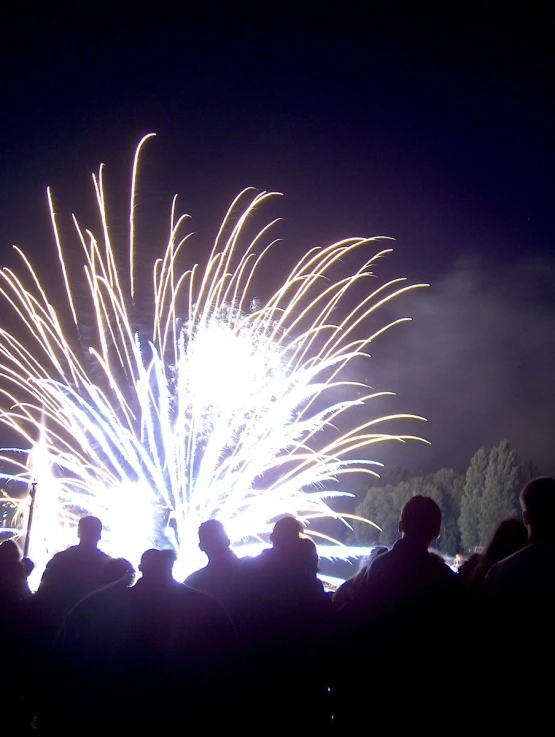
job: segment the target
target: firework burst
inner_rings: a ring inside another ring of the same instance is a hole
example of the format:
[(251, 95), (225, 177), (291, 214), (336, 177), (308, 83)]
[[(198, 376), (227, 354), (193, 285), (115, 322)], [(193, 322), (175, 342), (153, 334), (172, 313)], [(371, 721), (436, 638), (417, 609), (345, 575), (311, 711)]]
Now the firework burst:
[[(308, 534), (325, 539), (310, 522), (329, 516), (349, 525), (349, 516), (335, 513), (329, 499), (342, 494), (340, 478), (350, 472), (374, 473), (372, 461), (356, 459), (373, 443), (410, 437), (379, 431), (383, 423), (413, 415), (394, 415), (348, 424), (355, 408), (368, 406), (378, 394), (349, 378), (352, 363), (367, 357), (367, 347), (380, 334), (402, 320), (397, 320), (360, 339), (371, 315), (385, 303), (416, 287), (399, 278), (376, 287), (372, 267), (389, 249), (374, 253), (377, 239), (353, 238), (307, 251), (268, 299), (256, 297), (264, 266), (276, 244), (269, 236), (271, 222), (245, 242), (248, 224), (263, 203), (276, 193), (243, 191), (230, 206), (205, 265), (183, 268), (190, 235), (182, 236), (187, 217), (177, 215), (173, 200), (167, 246), (153, 264), (149, 311), (140, 310), (135, 239), (137, 174), (141, 148), (148, 135), (137, 146), (132, 172), (128, 257), (122, 265), (121, 250), (112, 244), (101, 168), (93, 179), (101, 225), (99, 238), (73, 218), (82, 250), (82, 268), (78, 277), (63, 245), (50, 191), (48, 198), (65, 296), (48, 290), (29, 258), (16, 247), (23, 264), (21, 274), (4, 267), (0, 287), (5, 305), (11, 307), (18, 327), (0, 328), (0, 422), (21, 437), (23, 454), (15, 457), (17, 479), (24, 483), (38, 482), (29, 552), (40, 568), (50, 555), (74, 541), (76, 521), (84, 512), (100, 516), (106, 526), (105, 550), (135, 559), (150, 545), (174, 545), (181, 574), (198, 565), (197, 528), (201, 521), (214, 516), (223, 522), (235, 547), (263, 539), (278, 514), (293, 513), (303, 520)], [(362, 266), (344, 278), (334, 279), (337, 265), (362, 252)], [(5, 448), (2, 456), (14, 463), (14, 449)], [(328, 539), (329, 547), (339, 554), (342, 546)]]

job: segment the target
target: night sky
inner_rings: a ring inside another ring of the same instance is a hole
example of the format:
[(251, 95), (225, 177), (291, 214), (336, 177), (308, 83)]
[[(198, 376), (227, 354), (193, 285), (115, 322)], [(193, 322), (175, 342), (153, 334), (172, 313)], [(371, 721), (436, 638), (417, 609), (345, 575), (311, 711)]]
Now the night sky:
[(427, 426), (411, 428), (433, 441), (431, 447), (398, 445), (379, 452), (384, 461), (431, 469), (450, 464), (463, 469), (476, 449), (507, 437), (523, 458), (533, 458), (543, 473), (555, 473), (555, 332), (554, 87), (553, 24), (546, 4), (521, 3), (519, 11), (497, 3), (334, 3), (301, 5), (292, 13), (286, 4), (201, 3), (177, 10), (162, 1), (137, 11), (138, 3), (76, 3), (73, 10), (57, 8), (57, 3), (23, 4), (1, 11), (0, 52), (2, 67), (0, 134), (0, 253), (2, 265), (15, 263), (10, 246), (16, 243), (46, 265), (54, 258), (54, 244), (49, 228), (45, 188), (52, 186), (59, 210), (87, 219), (94, 210), (90, 174), (104, 161), (116, 205), (125, 204), (132, 153), (143, 133), (157, 132), (144, 156), (142, 196), (148, 210), (165, 216), (175, 192), (203, 243), (209, 243), (231, 199), (246, 185), (285, 194), (269, 213), (282, 215), (283, 254), (296, 258), (308, 247), (352, 235), (387, 235), (395, 239), (394, 252), (377, 272), (379, 277), (405, 276), (432, 286), (394, 307), (415, 320), (373, 347), (369, 382), (377, 389), (391, 389), (399, 395), (384, 410), (401, 409), (428, 417)]

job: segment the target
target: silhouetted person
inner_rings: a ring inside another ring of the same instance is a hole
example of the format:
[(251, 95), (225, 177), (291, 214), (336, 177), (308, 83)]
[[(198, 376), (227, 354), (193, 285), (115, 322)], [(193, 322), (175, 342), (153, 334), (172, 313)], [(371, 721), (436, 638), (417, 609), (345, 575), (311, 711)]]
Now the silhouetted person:
[[(440, 534), (441, 512), (435, 501), (429, 497), (419, 495), (411, 498), (402, 509), (399, 526), (402, 536), (389, 551), (376, 558), (369, 569), (360, 595), (342, 607), (338, 614), (338, 666), (335, 690), (337, 701), (335, 724), (338, 731), (367, 728), (370, 723), (379, 732), (391, 724), (391, 701), (395, 694), (403, 694), (402, 703), (395, 711), (395, 723), (398, 730), (414, 729), (418, 714), (426, 712), (431, 687), (434, 692), (434, 701), (449, 696), (439, 671), (446, 650), (460, 669), (460, 661), (451, 634), (459, 617), (465, 617), (463, 591), (455, 573), (437, 556), (428, 551), (431, 541)], [(360, 676), (372, 670), (380, 672), (378, 682)], [(368, 707), (356, 708), (367, 703), (369, 692), (373, 697)], [(436, 672), (438, 676), (431, 685), (430, 679)]]
[(318, 578), (318, 552), (313, 542), (302, 535), (303, 529), (302, 523), (294, 517), (286, 516), (276, 522), (270, 536), (272, 547), (265, 550), (249, 562), (249, 567), (257, 577), (259, 586), (268, 590), (281, 600), (311, 600), (315, 602), (327, 601), (322, 583)]
[(294, 544), (300, 539), (304, 529), (302, 523), (295, 517), (288, 515), (277, 520), (270, 535), (270, 539), (274, 549), (279, 549), (283, 550)]
[(487, 577), (486, 585), (491, 598), (516, 605), (526, 602), (526, 606), (535, 608), (552, 607), (555, 603), (555, 478), (540, 477), (531, 481), (525, 486), (520, 495), (524, 522), (528, 530), (529, 544), (525, 547), (492, 567)]
[(81, 598), (97, 588), (102, 584), (101, 571), (109, 556), (98, 548), (102, 533), (102, 523), (96, 516), (85, 516), (78, 521), (78, 533), (79, 543), (55, 554), (46, 565), (37, 594), (40, 600), (44, 600), (59, 610), (56, 614), (62, 618)]
[[(485, 646), (491, 646), (492, 652), (485, 649), (495, 667), (491, 680), (496, 684), (498, 698), (506, 699), (514, 688), (528, 729), (543, 729), (551, 715), (552, 688), (549, 673), (555, 657), (555, 478), (539, 477), (527, 482), (520, 495), (523, 518), (528, 530), (529, 544), (493, 566), (485, 578), (484, 589), (489, 618), (489, 628)], [(520, 676), (515, 686), (515, 673)], [(507, 728), (512, 722), (507, 719)]]
[(483, 583), (486, 575), (493, 565), (526, 546), (528, 542), (528, 531), (523, 521), (517, 518), (508, 518), (501, 521), (494, 530), (488, 543), (483, 552), (479, 554), (472, 567), (462, 568), (457, 574), (466, 584), (470, 593), (478, 597), (482, 596)]
[(30, 596), (31, 592), (28, 585), (26, 568), (22, 560), (20, 550), (17, 544), (14, 540), (8, 539), (0, 544), (0, 616), (7, 614), (12, 608), (12, 607)]
[(370, 552), (361, 562), (358, 572), (353, 576), (344, 581), (334, 593), (332, 599), (334, 608), (338, 610), (345, 604), (355, 598), (364, 587), (367, 574), (373, 562), (376, 558), (389, 550), (388, 546), (376, 545)]
[(111, 558), (107, 559), (101, 569), (100, 576), (101, 582), (103, 586), (111, 584), (119, 584), (127, 587), (131, 586), (135, 582), (136, 572), (132, 564), (126, 558), (120, 557), (118, 558)]
[(283, 589), (282, 594), (290, 592), (297, 594), (302, 591), (304, 595), (310, 595), (318, 599), (324, 590), (322, 584), (317, 576), (318, 570), (318, 554), (315, 546), (310, 539), (303, 536), (303, 526), (299, 520), (291, 516), (286, 516), (276, 522), (270, 535), (270, 540), (272, 547), (264, 550), (249, 562), (250, 569), (258, 573), (261, 585), (271, 579), (273, 587), (280, 585)]
[[(295, 725), (298, 730), (312, 729), (315, 734), (325, 728), (328, 718), (327, 688), (329, 684), (325, 644), (328, 633), (332, 611), (331, 601), (318, 578), (318, 552), (313, 542), (302, 535), (303, 527), (299, 520), (289, 516), (276, 521), (270, 537), (272, 546), (250, 561), (248, 567), (252, 573), (251, 624), (252, 640), (250, 644), (252, 679), (250, 687), (256, 693), (250, 715), (256, 725), (270, 712), (275, 731), (291, 727), (291, 713), (295, 713)], [(293, 704), (303, 704), (299, 709)]]
[(23, 725), (22, 705), (24, 692), (23, 687), (24, 670), (22, 668), (21, 649), (26, 635), (22, 619), (25, 603), (31, 596), (25, 568), (22, 562), (20, 549), (14, 540), (9, 539), (0, 544), (0, 650), (2, 661), (7, 666), (3, 669), (2, 690), (2, 728), (6, 734), (17, 734)]
[(226, 726), (233, 730), (237, 696), (233, 681), (233, 671), (240, 666), (236, 634), (230, 619), (222, 605), (209, 596), (173, 579), (174, 552), (170, 550), (150, 550), (144, 552), (139, 566), (142, 576), (129, 591), (136, 634), (135, 675), (137, 688), (135, 722), (137, 729), (171, 730), (177, 718), (196, 728), (200, 723), (208, 734)]
[(135, 577), (135, 570), (129, 561), (123, 558), (108, 558), (100, 571), (101, 586), (81, 599), (66, 615), (54, 641), (47, 680), (43, 685), (44, 698), (38, 699), (38, 733), (56, 737), (69, 737), (75, 734), (76, 724), (86, 723), (88, 732), (110, 735), (124, 733), (129, 729), (129, 708), (139, 700), (133, 680), (137, 672), (136, 649), (140, 636), (131, 604), (130, 589)]
[(37, 703), (36, 709), (44, 711), (46, 705), (44, 699), (51, 681), (52, 659), (52, 648), (58, 632), (68, 614), (81, 599), (102, 585), (101, 570), (109, 556), (98, 548), (102, 532), (102, 523), (96, 516), (86, 516), (79, 519), (77, 531), (79, 543), (55, 554), (46, 565), (38, 590), (30, 600), (27, 615), (29, 634), (27, 645), (27, 665), (30, 683), (33, 693), (31, 700)]
[(214, 518), (201, 523), (198, 530), (199, 540), (199, 548), (209, 557), (206, 566), (190, 574), (186, 579), (184, 583), (192, 588), (210, 595), (222, 604), (228, 611), (233, 620), (237, 614), (237, 607), (241, 605), (244, 594), (243, 570), (244, 566), (240, 558), (231, 550), (229, 538), (222, 523)]
[(116, 580), (84, 598), (68, 615), (54, 647), (58, 666), (56, 692), (51, 694), (40, 727), (49, 735), (74, 735), (76, 724), (85, 724), (91, 733), (114, 735), (124, 733), (135, 734), (167, 732), (180, 723), (185, 731), (203, 726), (207, 733), (216, 733), (226, 725), (232, 730), (237, 702), (232, 670), (239, 667), (237, 644), (233, 627), (223, 607), (210, 597), (174, 580), (172, 573), (175, 557), (174, 551), (150, 549), (142, 555), (139, 567), (141, 576), (133, 586), (127, 586), (130, 571), (120, 562), (117, 567), (112, 561), (107, 568), (109, 577), (125, 573)]

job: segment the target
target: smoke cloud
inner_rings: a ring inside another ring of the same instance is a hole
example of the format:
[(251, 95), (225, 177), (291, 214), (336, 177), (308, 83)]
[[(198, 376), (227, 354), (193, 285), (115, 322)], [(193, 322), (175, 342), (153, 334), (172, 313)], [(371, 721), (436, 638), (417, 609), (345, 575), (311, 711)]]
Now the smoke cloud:
[(465, 468), (471, 456), (480, 446), (491, 446), (507, 438), (523, 460), (532, 459), (543, 474), (555, 474), (555, 297), (554, 289), (555, 265), (545, 260), (531, 260), (497, 269), (478, 259), (463, 261), (427, 290), (416, 293), (402, 305), (403, 313), (413, 317), (413, 322), (396, 329), (373, 347), (371, 383), (376, 389), (391, 389), (397, 393), (396, 399), (386, 404), (389, 411), (394, 403), (397, 409), (423, 415), (429, 421), (425, 424), (411, 425), (411, 429), (432, 442), (430, 447), (415, 443), (382, 447), (379, 458), (388, 464), (417, 465), (426, 470), (446, 466)]

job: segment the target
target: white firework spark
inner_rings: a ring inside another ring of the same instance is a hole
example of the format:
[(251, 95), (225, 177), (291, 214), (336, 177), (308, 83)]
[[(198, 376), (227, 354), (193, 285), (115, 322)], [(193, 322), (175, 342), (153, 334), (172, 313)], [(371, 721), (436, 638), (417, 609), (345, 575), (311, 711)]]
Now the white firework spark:
[[(327, 542), (336, 555), (343, 547), (309, 525), (317, 518), (333, 517), (349, 525), (349, 515), (336, 514), (327, 502), (341, 493), (340, 477), (349, 472), (374, 473), (371, 461), (357, 459), (356, 453), (376, 442), (412, 437), (379, 431), (380, 424), (414, 415), (375, 417), (341, 432), (355, 407), (364, 406), (377, 396), (368, 386), (349, 380), (346, 368), (366, 355), (368, 344), (400, 319), (361, 339), (358, 335), (381, 305), (420, 285), (398, 278), (375, 288), (353, 306), (353, 290), (371, 278), (373, 263), (390, 249), (380, 251), (347, 277), (333, 280), (334, 268), (350, 254), (375, 248), (376, 239), (352, 238), (307, 251), (268, 300), (259, 298), (263, 266), (276, 241), (269, 241), (270, 222), (244, 247), (248, 220), (273, 193), (244, 191), (232, 202), (205, 266), (180, 267), (189, 236), (181, 237), (186, 216), (177, 217), (174, 198), (167, 246), (152, 268), (151, 314), (138, 313), (135, 235), (137, 176), (140, 150), (148, 135), (137, 146), (132, 173), (128, 266), (121, 267), (118, 250), (111, 243), (102, 172), (93, 177), (102, 231), (100, 239), (74, 221), (82, 249), (86, 287), (71, 277), (71, 264), (62, 243), (50, 191), (48, 197), (65, 294), (63, 307), (58, 308), (29, 258), (17, 247), (24, 266), (23, 276), (5, 267), (1, 273), (0, 292), (18, 317), (19, 329), (0, 328), (0, 422), (20, 436), (26, 452), (17, 462), (19, 480), (38, 483), (29, 552), (40, 570), (50, 555), (74, 541), (76, 520), (84, 513), (95, 514), (106, 524), (105, 550), (136, 560), (147, 547), (172, 544), (177, 550), (180, 575), (198, 565), (197, 527), (210, 516), (222, 520), (235, 547), (263, 539), (278, 515), (291, 512), (305, 522), (307, 534)], [(2, 458), (14, 462), (13, 449), (4, 449)]]

